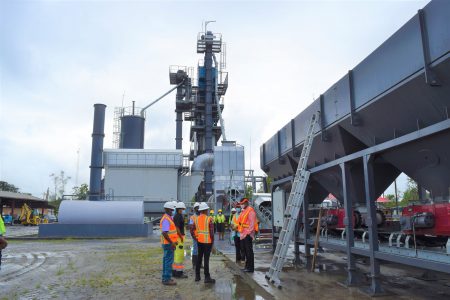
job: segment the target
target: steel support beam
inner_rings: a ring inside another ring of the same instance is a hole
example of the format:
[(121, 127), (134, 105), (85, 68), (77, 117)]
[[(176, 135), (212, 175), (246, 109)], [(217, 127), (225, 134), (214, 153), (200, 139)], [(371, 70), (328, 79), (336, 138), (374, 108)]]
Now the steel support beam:
[(310, 244), (306, 242), (310, 239), (310, 234), (309, 213), (309, 209), (308, 211), (309, 203), (309, 193), (308, 190), (305, 194), (303, 205), (303, 235), (305, 238), (305, 244), (304, 242), (305, 252), (306, 266), (307, 270), (311, 269), (312, 260), (311, 253), (311, 246)]
[(311, 174), (319, 172), (324, 170), (338, 165), (342, 163), (348, 162), (362, 157), (367, 155), (376, 153), (384, 151), (388, 149), (397, 147), (410, 142), (421, 139), (428, 136), (450, 129), (450, 118), (440, 122), (429, 126), (424, 128), (402, 136), (380, 144), (371, 147), (354, 153), (321, 165), (314, 167), (309, 170)]
[(342, 177), (343, 199), (344, 200), (345, 216), (344, 221), (346, 237), (347, 268), (347, 275), (346, 286), (356, 286), (359, 282), (356, 275), (356, 271), (355, 258), (351, 251), (351, 248), (354, 247), (354, 237), (353, 210), (353, 204), (350, 196), (349, 195), (349, 168), (348, 164), (342, 163), (340, 165)]
[[(206, 48), (204, 58), (206, 88), (205, 95), (205, 153), (213, 153), (214, 142), (213, 141), (213, 116), (212, 112), (213, 102), (213, 77), (212, 62), (213, 60), (212, 55), (213, 37), (211, 32), (207, 32), (205, 38)], [(212, 166), (207, 166), (204, 172), (205, 194), (205, 201), (208, 201), (208, 197), (212, 195), (213, 191), (212, 185), (213, 175)]]
[(428, 32), (426, 28), (425, 14), (423, 9), (419, 9), (418, 12), (419, 21), (420, 29), (421, 39), (423, 54), (424, 63), (425, 77), (426, 83), (432, 86), (439, 86), (440, 83), (436, 75), (433, 71), (430, 66), (430, 54), (429, 45)]
[[(432, 251), (420, 250), (410, 249), (384, 246), (380, 246), (380, 250), (375, 252), (376, 259), (397, 263), (444, 273), (450, 273), (450, 264), (449, 255), (444, 253), (433, 253)], [(345, 244), (346, 242), (336, 238), (322, 238), (320, 240), (320, 245), (325, 248), (336, 250), (345, 253), (347, 248)], [(370, 251), (368, 245), (358, 242), (351, 249), (352, 254), (368, 257), (370, 257)], [(314, 239), (307, 239), (307, 245), (314, 245)], [(305, 241), (303, 234), (300, 238), (301, 241)], [(427, 259), (426, 256), (433, 256), (433, 259)]]
[(363, 158), (364, 176), (365, 194), (367, 210), (367, 215), (366, 222), (368, 227), (369, 237), (369, 249), (371, 286), (368, 291), (369, 294), (373, 296), (383, 294), (384, 292), (381, 286), (380, 273), (380, 265), (379, 261), (375, 256), (375, 252), (379, 250), (378, 239), (378, 234), (376, 216), (376, 196), (374, 192), (374, 174), (373, 165), (374, 155), (365, 155)]

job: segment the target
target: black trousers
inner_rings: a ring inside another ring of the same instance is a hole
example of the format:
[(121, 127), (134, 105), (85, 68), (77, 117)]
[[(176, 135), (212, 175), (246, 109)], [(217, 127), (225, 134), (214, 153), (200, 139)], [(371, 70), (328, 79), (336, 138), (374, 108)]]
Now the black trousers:
[(0, 250), (0, 266), (1, 266), (2, 252), (2, 250)]
[(245, 254), (244, 250), (243, 243), (244, 242), (240, 241), (240, 237), (239, 236), (235, 236), (234, 239), (235, 248), (236, 252), (236, 262), (240, 261), (241, 260), (245, 260)]
[(210, 243), (200, 243), (199, 241), (198, 246), (198, 260), (197, 262), (195, 271), (196, 277), (200, 277), (200, 269), (202, 262), (203, 256), (204, 258), (204, 264), (203, 262), (204, 272), (205, 278), (210, 278), (209, 267), (209, 260), (212, 248), (212, 244)]
[(242, 243), (243, 245), (246, 260), (245, 264), (245, 268), (249, 270), (254, 270), (254, 257), (252, 241), (252, 237), (248, 235), (244, 238), (244, 239), (240, 241), (242, 247)]

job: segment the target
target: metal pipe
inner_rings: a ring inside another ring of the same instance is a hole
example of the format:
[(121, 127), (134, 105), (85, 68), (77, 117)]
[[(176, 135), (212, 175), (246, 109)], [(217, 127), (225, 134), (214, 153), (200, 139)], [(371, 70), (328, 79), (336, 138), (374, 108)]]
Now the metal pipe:
[(223, 120), (221, 111), (220, 104), (218, 96), (218, 65), (215, 54), (213, 53), (214, 64), (215, 64), (217, 75), (216, 73), (215, 88), (215, 101), (216, 103), (221, 126), (222, 136), (223, 141), (226, 141), (225, 128), (224, 120)]
[(203, 171), (209, 167), (211, 169), (214, 161), (214, 154), (212, 153), (205, 153), (200, 155), (195, 158), (191, 167), (191, 172), (199, 172)]
[(142, 107), (141, 113), (141, 117), (144, 117), (144, 111), (156, 103), (176, 89), (184, 83), (185, 79), (183, 79), (183, 81), (177, 85), (161, 96), (143, 108)]
[(94, 117), (92, 139), (91, 163), (90, 167), (91, 169), (90, 173), (89, 200), (100, 200), (101, 192), (101, 179), (103, 164), (102, 158), (104, 133), (105, 113), (106, 105), (102, 104), (94, 104)]

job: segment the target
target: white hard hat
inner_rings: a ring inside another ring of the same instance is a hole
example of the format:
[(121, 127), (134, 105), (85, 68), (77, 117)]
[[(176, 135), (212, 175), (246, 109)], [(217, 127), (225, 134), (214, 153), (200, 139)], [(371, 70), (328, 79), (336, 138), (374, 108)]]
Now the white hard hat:
[(232, 212), (236, 212), (236, 208), (232, 208), (231, 211)]
[(200, 203), (196, 202), (195, 203), (193, 206), (195, 208), (200, 206)]
[(201, 202), (199, 207), (199, 211), (201, 211), (209, 209), (209, 205), (208, 207), (207, 203), (203, 202)]
[(172, 209), (172, 210), (174, 209), (174, 205), (172, 201), (169, 201), (164, 204), (164, 208)]
[(185, 203), (183, 202), (178, 202), (176, 206), (177, 209), (186, 209)]

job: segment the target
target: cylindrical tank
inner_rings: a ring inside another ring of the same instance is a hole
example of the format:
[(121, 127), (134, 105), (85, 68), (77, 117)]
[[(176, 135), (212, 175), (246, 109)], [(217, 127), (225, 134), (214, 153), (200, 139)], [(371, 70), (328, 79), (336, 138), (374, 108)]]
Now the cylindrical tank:
[(97, 201), (75, 200), (64, 200), (60, 205), (58, 217), (58, 222), (62, 224), (144, 224), (144, 206), (142, 201)]
[(144, 138), (145, 122), (145, 118), (135, 115), (128, 115), (126, 116), (122, 116), (121, 119), (120, 148), (123, 149), (144, 149)]
[(105, 113), (106, 105), (102, 104), (94, 104), (94, 117), (92, 139), (91, 162), (90, 181), (89, 200), (99, 200), (101, 191), (101, 179), (103, 164), (102, 158), (104, 133)]

